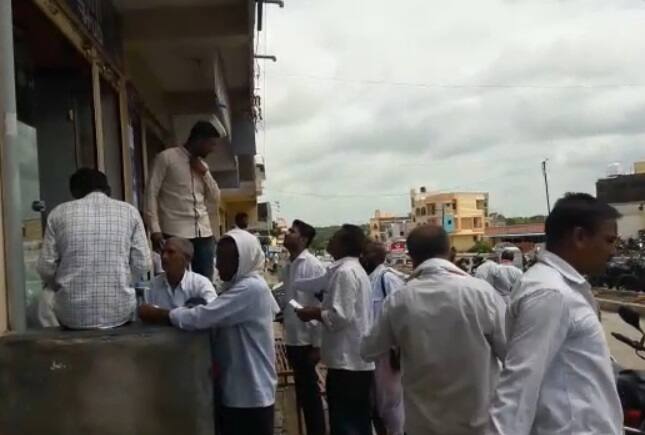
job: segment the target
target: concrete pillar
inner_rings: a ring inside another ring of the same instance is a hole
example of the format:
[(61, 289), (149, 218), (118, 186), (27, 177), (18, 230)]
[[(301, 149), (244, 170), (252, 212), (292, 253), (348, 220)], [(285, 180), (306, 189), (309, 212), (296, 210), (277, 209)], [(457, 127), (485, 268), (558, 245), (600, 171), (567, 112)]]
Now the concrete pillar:
[(25, 279), (22, 236), (23, 232), (20, 184), (19, 161), (19, 152), (17, 138), (18, 128), (15, 87), (15, 74), (12, 5), (12, 0), (0, 0), (0, 121), (3, 125), (3, 132), (1, 153), (2, 187), (2, 199), (5, 261), (6, 269), (6, 281), (8, 301), (9, 327), (15, 331), (23, 331), (26, 327), (25, 296)]

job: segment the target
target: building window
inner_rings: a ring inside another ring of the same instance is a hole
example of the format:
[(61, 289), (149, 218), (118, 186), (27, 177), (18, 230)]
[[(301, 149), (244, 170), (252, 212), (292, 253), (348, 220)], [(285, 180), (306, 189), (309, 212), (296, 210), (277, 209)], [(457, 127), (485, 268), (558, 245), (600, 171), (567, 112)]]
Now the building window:
[(466, 230), (472, 230), (474, 225), (473, 218), (471, 217), (467, 218), (461, 218), (461, 222), (460, 223), (461, 229)]
[(437, 204), (433, 203), (431, 204), (430, 205), (430, 214), (432, 215), (436, 215), (436, 205)]
[(417, 207), (415, 211), (416, 215), (416, 216), (420, 216), (421, 214), (421, 210), (418, 208)]
[(457, 210), (458, 204), (457, 199), (453, 199), (452, 202), (452, 207), (453, 211), (456, 211)]
[(378, 225), (376, 224), (374, 224), (373, 228), (374, 230), (378, 230)]
[(424, 216), (426, 215), (427, 210), (425, 206), (421, 208), (421, 215)]
[(477, 200), (476, 203), (476, 208), (479, 210), (485, 210), (487, 206), (486, 201), (487, 200)]
[(483, 228), (483, 222), (481, 217), (475, 217), (474, 220), (474, 228), (479, 229)]

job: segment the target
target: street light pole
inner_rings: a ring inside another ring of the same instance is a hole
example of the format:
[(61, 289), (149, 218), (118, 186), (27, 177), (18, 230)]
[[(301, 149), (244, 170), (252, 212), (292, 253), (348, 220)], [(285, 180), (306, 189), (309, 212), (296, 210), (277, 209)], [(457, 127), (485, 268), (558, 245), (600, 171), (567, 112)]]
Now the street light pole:
[(549, 188), (547, 172), (547, 165), (548, 159), (546, 159), (542, 161), (542, 170), (544, 178), (545, 186), (546, 197), (547, 207), (547, 215), (551, 213), (550, 199)]

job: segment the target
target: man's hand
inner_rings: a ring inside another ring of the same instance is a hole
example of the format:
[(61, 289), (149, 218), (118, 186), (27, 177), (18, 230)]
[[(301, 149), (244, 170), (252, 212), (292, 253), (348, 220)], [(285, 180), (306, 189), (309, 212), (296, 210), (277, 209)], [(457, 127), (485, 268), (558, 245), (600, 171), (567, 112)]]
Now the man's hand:
[(164, 238), (162, 233), (151, 233), (151, 238), (153, 250), (157, 252), (161, 252), (163, 248), (164, 242)]
[(170, 325), (169, 310), (164, 309), (148, 304), (144, 304), (139, 307), (138, 312), (139, 318), (145, 323), (164, 325)]
[(320, 348), (316, 347), (312, 347), (309, 352), (308, 354), (308, 358), (309, 360), (314, 366), (320, 362), (321, 357), (320, 352)]
[(201, 158), (193, 156), (190, 160), (190, 165), (192, 170), (198, 174), (198, 175), (203, 176), (208, 172), (208, 167), (204, 161)]
[(321, 309), (318, 307), (305, 307), (301, 309), (295, 310), (300, 320), (304, 322), (308, 322), (314, 320), (322, 321), (321, 314)]

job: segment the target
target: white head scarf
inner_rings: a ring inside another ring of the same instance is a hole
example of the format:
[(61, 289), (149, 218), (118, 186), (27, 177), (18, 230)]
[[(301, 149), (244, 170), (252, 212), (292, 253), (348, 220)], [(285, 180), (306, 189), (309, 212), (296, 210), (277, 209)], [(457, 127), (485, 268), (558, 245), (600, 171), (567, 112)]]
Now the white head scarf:
[(233, 238), (237, 247), (239, 258), (239, 263), (237, 272), (232, 281), (232, 283), (239, 281), (239, 280), (254, 274), (258, 274), (262, 273), (264, 269), (265, 257), (258, 239), (253, 235), (247, 231), (235, 228), (224, 235)]

